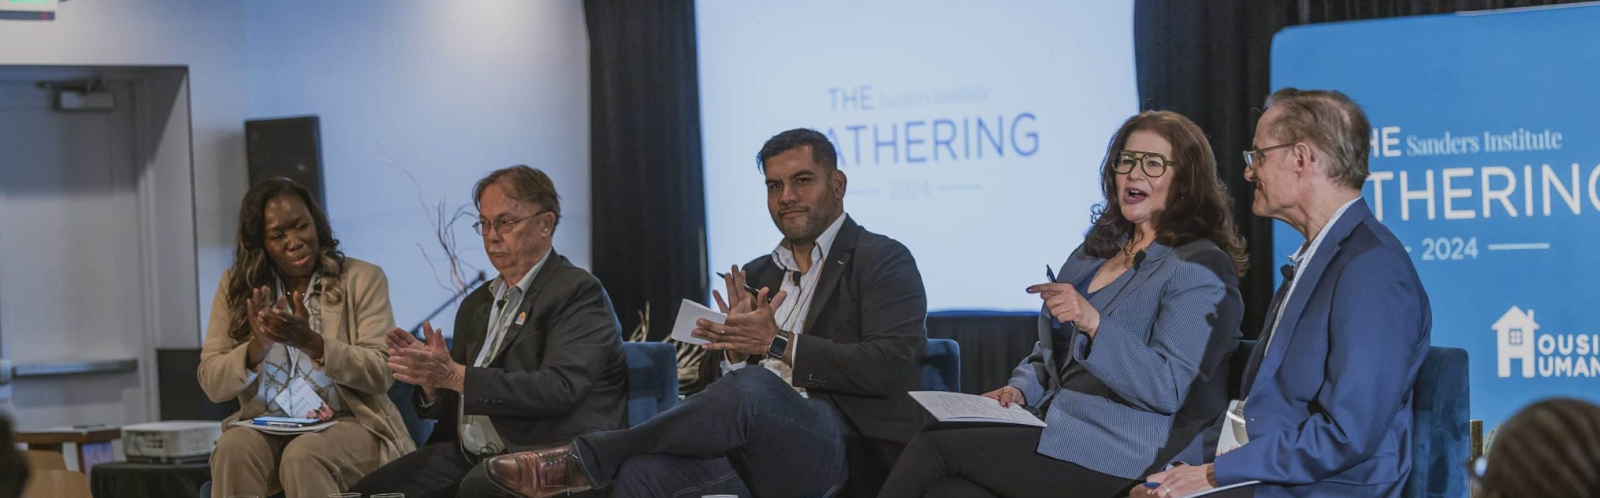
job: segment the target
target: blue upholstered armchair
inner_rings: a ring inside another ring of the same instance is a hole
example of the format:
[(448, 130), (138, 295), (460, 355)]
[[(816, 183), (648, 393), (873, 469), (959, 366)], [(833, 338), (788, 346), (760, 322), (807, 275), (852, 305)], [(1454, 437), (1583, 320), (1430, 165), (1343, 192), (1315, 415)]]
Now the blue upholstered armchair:
[(961, 392), (960, 353), (960, 346), (956, 341), (949, 339), (941, 339), (931, 338), (927, 340), (922, 376), (922, 389), (928, 391)]
[[(1406, 498), (1464, 498), (1468, 496), (1468, 485), (1464, 465), (1470, 453), (1468, 353), (1460, 348), (1431, 347), (1414, 383), (1412, 448), (1413, 464), (1403, 494)], [(1212, 461), (1219, 425), (1203, 434), (1174, 460), (1183, 462)], [(1229, 358), (1230, 382), (1230, 395), (1237, 400), (1245, 364), (1256, 341), (1245, 340)]]
[(635, 426), (672, 407), (678, 402), (678, 363), (676, 349), (672, 343), (654, 342), (625, 342), (623, 346), (629, 373), (629, 384), (627, 401), (630, 427)]
[(1418, 373), (1413, 392), (1414, 417), (1412, 438), (1413, 466), (1403, 494), (1409, 498), (1462, 498), (1468, 496), (1468, 485), (1464, 465), (1470, 454), (1468, 353), (1460, 348), (1431, 347)]

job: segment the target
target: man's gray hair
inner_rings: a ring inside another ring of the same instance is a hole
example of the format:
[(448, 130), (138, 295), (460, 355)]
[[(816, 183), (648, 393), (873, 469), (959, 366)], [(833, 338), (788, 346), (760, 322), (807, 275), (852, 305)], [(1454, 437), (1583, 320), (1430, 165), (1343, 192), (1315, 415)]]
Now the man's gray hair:
[(479, 205), (483, 194), (487, 187), (499, 183), (508, 197), (514, 200), (535, 205), (554, 214), (552, 232), (561, 219), (560, 198), (550, 177), (541, 170), (524, 165), (516, 165), (491, 172), (475, 184), (473, 194), (475, 208)]
[(1363, 110), (1345, 94), (1331, 90), (1303, 90), (1287, 87), (1275, 92), (1266, 99), (1265, 108), (1281, 108), (1280, 114), (1270, 125), (1269, 134), (1283, 143), (1306, 142), (1328, 155), (1329, 162), (1328, 177), (1337, 183), (1358, 190), (1362, 188), (1369, 174), (1368, 161), (1370, 150), (1370, 124)]

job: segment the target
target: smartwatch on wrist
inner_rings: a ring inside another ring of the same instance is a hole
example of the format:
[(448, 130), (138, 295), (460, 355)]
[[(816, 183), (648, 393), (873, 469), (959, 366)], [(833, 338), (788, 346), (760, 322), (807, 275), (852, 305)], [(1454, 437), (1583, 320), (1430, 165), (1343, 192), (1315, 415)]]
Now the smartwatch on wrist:
[(767, 353), (767, 357), (780, 360), (785, 357), (788, 349), (792, 341), (792, 334), (786, 331), (779, 330), (770, 344)]

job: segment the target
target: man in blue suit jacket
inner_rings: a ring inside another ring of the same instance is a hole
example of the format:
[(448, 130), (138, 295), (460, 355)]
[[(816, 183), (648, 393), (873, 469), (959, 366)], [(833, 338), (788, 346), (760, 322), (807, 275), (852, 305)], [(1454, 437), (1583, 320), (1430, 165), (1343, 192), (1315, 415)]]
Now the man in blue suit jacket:
[(1247, 365), (1242, 413), (1249, 440), (1205, 466), (1176, 468), (1147, 478), (1158, 487), (1141, 489), (1139, 495), (1174, 496), (1250, 481), (1260, 481), (1254, 496), (1304, 496), (1399, 497), (1411, 467), (1412, 386), (1430, 344), (1431, 314), (1428, 299), (1404, 246), (1373, 216), (1360, 194), (1367, 175), (1370, 125), (1361, 108), (1340, 92), (1283, 89), (1270, 96), (1254, 137), (1255, 150), (1246, 152), (1246, 178), (1256, 184), (1253, 213), (1285, 221), (1308, 239), (1284, 269), (1285, 280), (1270, 305), (1261, 338)]

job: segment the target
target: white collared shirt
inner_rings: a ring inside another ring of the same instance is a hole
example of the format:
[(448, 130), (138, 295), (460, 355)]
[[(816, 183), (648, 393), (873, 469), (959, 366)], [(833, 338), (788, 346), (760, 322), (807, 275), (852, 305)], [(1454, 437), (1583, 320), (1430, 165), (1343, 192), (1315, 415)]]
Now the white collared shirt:
[[(513, 286), (508, 286), (503, 276), (498, 277), (489, 284), (493, 299), (484, 342), (470, 367), (483, 367), (492, 363), (502, 346), (502, 342), (513, 325), (521, 325), (525, 317), (517, 313), (534, 278), (548, 260), (553, 249), (547, 249), (536, 264)], [(469, 452), (475, 454), (496, 454), (505, 449), (504, 442), (487, 416), (464, 414), (464, 407), (467, 394), (462, 392), (462, 400), (458, 405), (458, 419), (461, 423), (460, 432), (462, 445)], [(463, 384), (463, 389), (469, 388)]]
[(1290, 301), (1300, 281), (1302, 275), (1330, 230), (1350, 207), (1362, 198), (1358, 196), (1342, 205), (1332, 216), (1317, 234), (1313, 237), (1309, 243), (1300, 247), (1289, 259), (1294, 270), (1294, 277), (1289, 284), (1289, 289), (1285, 294), (1276, 311), (1271, 333), (1267, 340), (1267, 349), (1263, 352), (1269, 352), (1273, 340), (1277, 335), (1277, 329), (1282, 317), (1282, 310)]
[[(842, 212), (816, 240), (810, 252), (810, 265), (805, 273), (799, 273), (796, 256), (784, 240), (780, 242), (771, 254), (772, 262), (785, 272), (781, 280), (780, 290), (786, 293), (786, 298), (774, 312), (778, 328), (792, 333), (793, 337), (788, 346), (791, 363), (785, 363), (779, 358), (768, 358), (761, 361), (762, 366), (773, 372), (793, 387), (793, 364), (798, 364), (798, 344), (800, 335), (806, 332), (806, 318), (809, 313), (826, 259), (847, 215)], [(745, 363), (731, 364), (724, 358), (723, 367), (725, 373), (744, 368)], [(797, 284), (791, 275), (795, 273), (801, 274)], [(805, 390), (797, 388), (803, 394)]]

